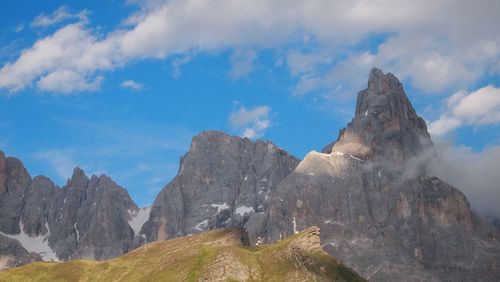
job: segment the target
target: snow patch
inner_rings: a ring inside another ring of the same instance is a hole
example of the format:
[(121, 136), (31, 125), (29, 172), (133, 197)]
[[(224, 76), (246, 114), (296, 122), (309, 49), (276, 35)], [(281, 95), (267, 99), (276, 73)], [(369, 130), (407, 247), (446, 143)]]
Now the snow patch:
[(30, 252), (38, 253), (42, 257), (43, 261), (59, 261), (59, 260), (56, 254), (53, 250), (49, 245), (48, 239), (50, 235), (50, 230), (48, 227), (47, 223), (45, 223), (45, 226), (48, 231), (45, 235), (40, 235), (35, 237), (31, 237), (24, 232), (24, 227), (21, 221), (20, 226), (21, 234), (12, 235), (6, 234), (0, 231), (0, 234), (11, 239), (17, 240), (21, 244), (23, 248)]
[(298, 233), (297, 227), (296, 218), (294, 214), (292, 222), (293, 226), (293, 230), (294, 234), (298, 234), (299, 232)]
[(134, 231), (134, 235), (138, 235), (141, 229), (144, 224), (149, 218), (149, 216), (151, 208), (149, 207), (144, 207), (146, 208), (141, 208), (140, 207), (138, 211), (133, 211), (129, 210), (130, 220), (128, 221), (129, 225), (133, 230)]
[(200, 231), (204, 231), (202, 230), (208, 226), (208, 220), (204, 220), (202, 221), (195, 226), (194, 229)]
[(250, 213), (255, 212), (254, 208), (252, 207), (241, 206), (236, 209), (235, 214), (238, 214), (242, 216), (247, 213)]
[(212, 207), (217, 208), (217, 213), (218, 213), (223, 210), (229, 209), (231, 207), (225, 203), (221, 203), (223, 204), (211, 204)]

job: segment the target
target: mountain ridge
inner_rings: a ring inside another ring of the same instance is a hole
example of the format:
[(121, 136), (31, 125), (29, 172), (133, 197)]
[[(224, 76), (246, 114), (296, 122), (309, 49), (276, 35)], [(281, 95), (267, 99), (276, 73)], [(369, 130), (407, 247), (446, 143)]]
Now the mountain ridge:
[[(425, 122), (416, 112), (397, 77), (374, 68), (370, 73), (366, 89), (359, 92), (354, 119), (339, 133), (339, 138), (320, 152), (312, 151), (301, 161), (270, 142), (232, 136), (219, 131), (205, 131), (193, 137), (190, 148), (180, 160), (178, 174), (159, 193), (150, 211), (138, 209), (125, 191), (109, 178), (93, 176), (90, 180), (78, 167), (63, 188), (70, 192), (71, 202), (83, 206), (81, 214), (90, 215), (90, 222), (71, 212), (59, 238), (67, 240), (60, 244), (64, 258), (82, 257), (101, 259), (117, 256), (143, 244), (225, 227), (245, 228), (251, 245), (277, 242), (311, 226), (319, 226), (321, 230), (321, 246), (329, 253), (371, 281), (428, 281), (471, 280), (496, 281), (500, 275), (500, 266), (493, 263), (500, 260), (500, 234), (498, 229), (472, 212), (469, 203), (463, 193), (433, 175), (429, 164), (436, 156)], [(34, 196), (44, 189), (58, 191), (51, 181), (42, 177), (33, 182), (20, 162), (3, 160), (0, 153), (0, 192), (0, 202), (12, 206), (0, 219), (0, 230), (14, 234), (19, 228), (21, 215), (15, 212), (23, 206), (19, 199), (22, 191), (35, 191)], [(96, 238), (92, 234), (102, 233), (99, 222), (102, 215), (109, 215), (119, 224), (112, 228), (125, 231), (99, 242), (99, 248), (75, 248), (81, 239), (89, 246), (95, 246)], [(44, 205), (47, 220), (35, 218), (27, 229), (30, 235), (43, 235), (53, 228), (54, 209)], [(18, 249), (18, 255), (11, 265), (18, 265), (37, 258), (26, 252), (19, 251), (19, 245), (0, 235), (0, 256)], [(100, 201), (114, 201), (116, 208), (91, 212), (100, 187), (108, 187), (113, 193), (101, 194)], [(85, 226), (98, 226), (89, 235), (78, 232), (80, 222)], [(57, 196), (51, 206), (60, 207), (63, 196)], [(139, 217), (146, 221), (140, 229), (136, 221)], [(32, 182), (39, 183), (30, 190), (25, 190)], [(111, 195), (123, 195), (117, 201)], [(33, 207), (41, 206), (39, 201), (34, 201)]]

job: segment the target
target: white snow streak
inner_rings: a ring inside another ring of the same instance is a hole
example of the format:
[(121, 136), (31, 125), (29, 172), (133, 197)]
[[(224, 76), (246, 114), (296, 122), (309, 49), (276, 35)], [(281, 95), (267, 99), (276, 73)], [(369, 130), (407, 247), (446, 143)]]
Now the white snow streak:
[(79, 230), (77, 228), (77, 222), (75, 222), (74, 225), (74, 229), (76, 233), (77, 239), (78, 244), (80, 241), (80, 237)]
[(194, 228), (194, 229), (199, 231), (203, 231), (203, 228), (206, 228), (208, 224), (208, 220), (203, 220), (203, 221), (197, 224)]
[(294, 214), (292, 222), (293, 226), (293, 230), (294, 234), (297, 234), (298, 233), (297, 229), (296, 218)]

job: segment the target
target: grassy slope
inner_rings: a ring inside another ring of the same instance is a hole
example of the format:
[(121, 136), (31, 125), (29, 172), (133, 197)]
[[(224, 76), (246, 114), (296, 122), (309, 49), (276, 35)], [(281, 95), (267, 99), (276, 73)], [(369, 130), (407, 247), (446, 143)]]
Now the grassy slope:
[(215, 276), (223, 281), (236, 281), (245, 277), (250, 281), (363, 281), (356, 273), (338, 263), (318, 246), (303, 248), (304, 242), (309, 242), (310, 229), (290, 237), (275, 244), (256, 247), (249, 247), (241, 244), (242, 232), (236, 229), (220, 229), (214, 231), (145, 245), (127, 254), (112, 260), (104, 261), (88, 261), (78, 260), (61, 263), (38, 262), (6, 271), (0, 273), (0, 281), (197, 281), (201, 278), (213, 281)]

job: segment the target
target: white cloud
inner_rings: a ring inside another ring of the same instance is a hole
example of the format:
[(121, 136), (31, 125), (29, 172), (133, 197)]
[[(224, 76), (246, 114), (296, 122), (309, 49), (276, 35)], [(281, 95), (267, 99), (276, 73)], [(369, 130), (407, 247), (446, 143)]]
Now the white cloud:
[(96, 76), (93, 80), (89, 80), (81, 75), (82, 74), (69, 70), (57, 70), (45, 76), (41, 77), (37, 84), (38, 88), (43, 91), (47, 91), (51, 92), (68, 94), (73, 93), (77, 91), (94, 91), (100, 88), (101, 83), (104, 77), (100, 76)]
[(31, 26), (36, 27), (46, 27), (57, 24), (70, 19), (75, 19), (79, 21), (85, 22), (89, 19), (87, 18), (88, 14), (88, 11), (84, 10), (78, 13), (74, 14), (69, 12), (66, 6), (61, 6), (56, 10), (49, 15), (41, 14), (39, 15), (32, 21)]
[[(93, 90), (98, 86), (99, 78), (98, 71), (111, 69), (119, 64), (119, 58), (115, 57), (111, 43), (99, 41), (82, 23), (68, 25), (58, 30), (52, 35), (39, 40), (35, 43), (33, 47), (23, 51), (18, 60), (13, 63), (8, 63), (0, 69), (0, 87), (15, 91), (21, 90), (35, 81), (42, 90), (47, 90), (66, 93), (68, 89), (72, 91), (87, 90)], [(80, 82), (76, 86), (70, 85), (76, 81)]]
[(125, 80), (119, 85), (123, 88), (127, 88), (132, 90), (137, 91), (141, 90), (143, 87), (144, 86), (140, 83), (136, 82), (132, 80)]
[(244, 107), (240, 107), (240, 109), (232, 113), (231, 114), (229, 119), (231, 126), (240, 131), (243, 137), (247, 137), (253, 139), (261, 137), (265, 132), (271, 125), (271, 120), (270, 115), (271, 110), (270, 107), (262, 105), (263, 106), (258, 106), (252, 109), (247, 109)]
[(429, 132), (435, 136), (442, 136), (452, 131), (461, 126), (467, 125), (474, 126), (495, 125), (500, 123), (500, 88), (490, 85), (469, 93), (464, 91), (458, 92), (446, 99), (442, 115), (436, 120), (429, 123)]
[[(398, 1), (380, 0), (376, 1), (318, 0), (314, 1), (218, 0), (173, 0), (169, 1), (147, 1), (141, 9), (124, 20), (128, 25), (101, 36), (82, 22), (65, 26), (51, 35), (39, 40), (31, 47), (23, 51), (16, 61), (5, 64), (0, 71), (0, 87), (14, 92), (31, 85), (42, 77), (56, 71), (67, 70), (79, 73), (80, 77), (93, 78), (105, 71), (114, 69), (132, 60), (147, 58), (165, 58), (173, 55), (231, 50), (254, 50), (255, 56), (247, 56), (242, 60), (235, 60), (233, 76), (237, 77), (250, 71), (259, 50), (270, 48), (286, 51), (289, 46), (305, 48), (311, 56), (303, 58), (310, 59), (319, 55), (326, 58), (333, 58), (331, 65), (323, 66), (321, 71), (307, 72), (318, 64), (325, 64), (323, 59), (313, 60), (302, 67), (290, 60), (291, 73), (299, 78), (299, 93), (323, 88), (330, 90), (350, 86), (350, 82), (365, 78), (370, 67), (375, 65), (412, 81), (415, 86), (427, 92), (439, 92), (453, 88), (463, 88), (497, 66), (500, 53), (500, 34), (496, 31), (500, 23), (500, 2), (492, 0), (471, 1)], [(47, 25), (66, 17), (68, 13), (63, 7), (49, 16), (40, 16)], [(371, 46), (373, 36), (384, 36), (379, 46)], [(351, 69), (350, 64), (358, 65), (359, 72), (342, 73), (342, 69)], [(332, 74), (342, 74), (341, 78)]]

